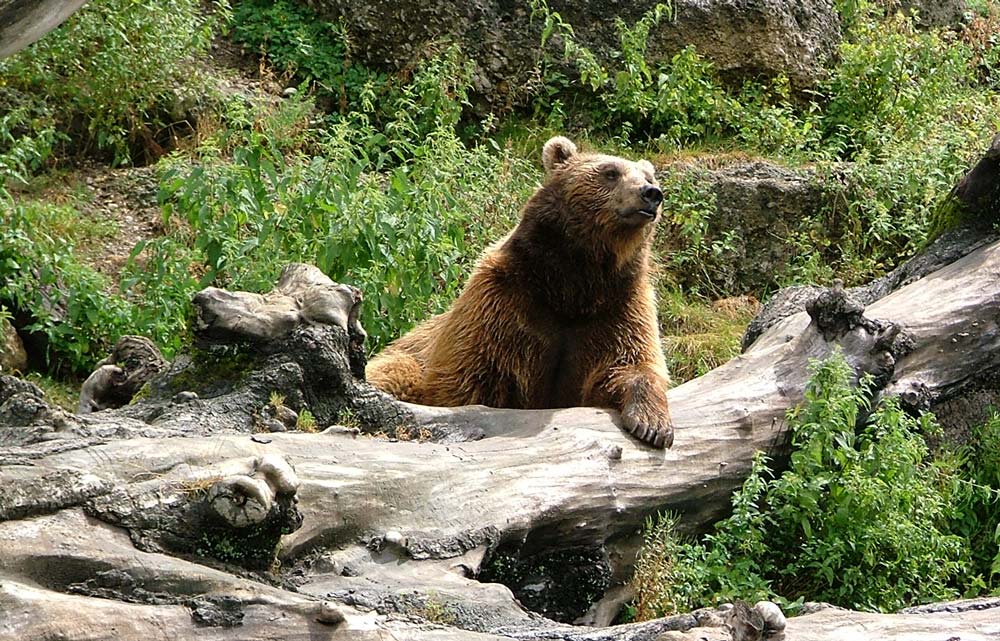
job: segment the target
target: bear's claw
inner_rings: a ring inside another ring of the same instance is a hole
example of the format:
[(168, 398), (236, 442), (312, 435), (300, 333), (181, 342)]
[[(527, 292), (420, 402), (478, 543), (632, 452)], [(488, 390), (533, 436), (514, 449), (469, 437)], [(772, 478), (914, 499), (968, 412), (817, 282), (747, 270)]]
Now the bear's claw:
[(641, 440), (657, 448), (671, 448), (674, 438), (674, 430), (669, 415), (662, 414), (645, 410), (639, 406), (633, 405), (624, 409), (622, 413), (623, 424), (626, 430)]

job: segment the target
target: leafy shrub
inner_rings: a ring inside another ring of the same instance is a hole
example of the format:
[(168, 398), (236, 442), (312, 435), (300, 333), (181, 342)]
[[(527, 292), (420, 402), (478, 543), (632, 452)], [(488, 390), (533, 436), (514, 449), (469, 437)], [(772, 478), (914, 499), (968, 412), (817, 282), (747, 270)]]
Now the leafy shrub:
[[(621, 20), (615, 21), (621, 48), (610, 54), (608, 67), (591, 51), (576, 40), (572, 26), (565, 22), (559, 13), (552, 11), (544, 0), (532, 0), (532, 17), (542, 21), (542, 47), (555, 35), (563, 44), (563, 59), (576, 66), (580, 77), (580, 85), (590, 92), (595, 104), (595, 122), (602, 128), (618, 128), (626, 131), (652, 129), (674, 143), (689, 142), (719, 135), (725, 122), (722, 115), (728, 108), (728, 97), (715, 80), (711, 64), (705, 61), (690, 47), (675, 55), (669, 63), (657, 66), (650, 65), (646, 58), (647, 42), (650, 31), (673, 11), (670, 4), (658, 4), (630, 27)], [(558, 66), (549, 61), (548, 66)]]
[(0, 299), (10, 301), (15, 308), (29, 310), (37, 321), (26, 329), (44, 333), (49, 339), (50, 359), (56, 367), (78, 368), (85, 364), (90, 353), (108, 335), (124, 330), (124, 316), (113, 301), (106, 301), (104, 295), (106, 283), (97, 273), (79, 264), (74, 257), (72, 244), (66, 240), (43, 232), (46, 227), (42, 220), (48, 213), (45, 208), (12, 204), (3, 210), (3, 223), (0, 227), (0, 273), (4, 277), (0, 283)]
[(350, 119), (395, 126), (402, 121), (417, 125), (419, 136), (427, 135), (436, 126), (455, 126), (462, 115), (474, 66), (455, 45), (429, 48), (426, 59), (414, 61), (412, 66), (395, 78), (366, 68), (353, 60), (350, 39), (342, 24), (323, 20), (310, 8), (288, 0), (273, 2), (252, 0), (238, 4), (234, 12), (234, 38), (267, 56), (270, 62), (298, 79), (314, 91), (324, 106)]
[[(555, 36), (563, 43), (562, 59), (576, 67), (581, 82), (572, 84), (562, 75), (558, 61), (542, 59), (546, 85), (537, 98), (549, 109), (561, 109), (564, 102), (592, 110), (592, 123), (598, 130), (615, 132), (627, 141), (630, 132), (642, 132), (664, 149), (700, 143), (718, 143), (732, 136), (751, 149), (797, 153), (817, 143), (821, 137), (814, 105), (801, 114), (795, 106), (787, 78), (780, 77), (766, 83), (748, 82), (738, 92), (727, 89), (720, 80), (712, 63), (706, 60), (691, 45), (666, 60), (651, 61), (646, 57), (649, 32), (673, 14), (670, 3), (657, 5), (629, 27), (619, 19), (616, 24), (620, 47), (602, 59), (576, 40), (573, 28), (543, 0), (532, 0), (532, 16), (542, 21), (542, 45)], [(581, 106), (575, 96), (583, 91), (590, 96)]]
[(315, 89), (320, 96), (334, 104), (343, 115), (353, 110), (372, 112), (381, 95), (389, 90), (388, 78), (354, 63), (351, 58), (350, 42), (342, 24), (322, 20), (306, 6), (287, 0), (273, 2), (262, 0), (245, 0), (236, 4), (233, 11), (233, 39), (268, 57), (271, 63), (295, 76), (303, 83)]
[(966, 587), (967, 595), (974, 596), (980, 592), (995, 590), (1000, 584), (1000, 494), (1000, 414), (995, 413), (986, 423), (972, 429), (969, 441), (942, 458), (952, 465), (954, 471), (951, 488), (953, 507), (951, 519), (951, 529), (968, 541), (972, 564), (971, 577)]
[(28, 108), (22, 106), (0, 115), (0, 177), (0, 198), (5, 194), (10, 182), (27, 183), (31, 175), (50, 155), (57, 136), (51, 127), (39, 125)]
[(883, 146), (879, 159), (864, 152), (851, 164), (822, 162), (816, 165), (818, 181), (826, 192), (826, 207), (804, 222), (793, 240), (793, 262), (790, 270), (778, 279), (783, 283), (829, 281), (836, 277), (852, 285), (867, 282), (891, 269), (923, 246), (939, 203), (986, 147), (994, 130), (990, 122), (996, 118), (991, 106), (992, 98), (966, 102), (960, 123), (943, 126), (939, 122), (927, 123), (914, 138), (890, 142)]
[[(452, 300), (464, 281), (476, 254), (515, 222), (518, 209), (537, 176), (529, 165), (495, 144), (466, 148), (455, 132), (461, 112), (463, 61), (454, 50), (415, 72), (412, 85), (399, 88), (394, 102), (384, 106), (394, 117), (380, 128), (367, 123), (363, 113), (318, 130), (310, 99), (294, 97), (269, 110), (252, 112), (240, 101), (229, 102), (215, 129), (201, 139), (195, 164), (179, 153), (165, 162), (161, 186), (164, 202), (163, 223), (170, 233), (138, 244), (117, 279), (108, 279), (86, 266), (79, 256), (81, 234), (93, 228), (68, 223), (78, 217), (70, 205), (52, 206), (25, 200), (16, 203), (4, 194), (0, 235), (0, 298), (33, 315), (36, 321), (29, 329), (48, 336), (52, 368), (85, 373), (123, 332), (148, 335), (169, 357), (185, 343), (192, 292), (208, 284), (259, 291), (270, 289), (284, 264), (298, 260), (315, 263), (337, 279), (358, 283), (369, 297), (363, 319), (377, 347)], [(0, 164), (26, 180), (32, 164), (45, 155), (49, 138), (8, 135), (8, 150), (0, 155)], [(24, 121), (19, 113), (0, 121), (10, 133)]]
[(154, 157), (169, 138), (169, 130), (206, 91), (194, 64), (195, 56), (207, 50), (218, 17), (225, 18), (225, 0), (214, 3), (215, 15), (205, 15), (198, 0), (168, 0), (156, 3), (140, 3), (133, 0), (94, 0), (72, 15), (61, 27), (26, 49), (0, 62), (0, 85), (8, 88), (0, 107), (41, 111), (45, 119), (31, 125), (31, 131), (41, 132), (53, 128), (72, 139), (71, 150), (107, 152), (118, 164), (148, 155)]
[(334, 279), (358, 285), (367, 294), (362, 321), (377, 347), (431, 312), (440, 311), (457, 293), (471, 267), (471, 257), (492, 237), (502, 222), (512, 221), (517, 207), (514, 200), (524, 188), (525, 166), (511, 157), (497, 157), (484, 148), (466, 149), (456, 138), (441, 133), (415, 149), (420, 155), (396, 166), (385, 167), (388, 149), (377, 143), (374, 149), (366, 149), (379, 132), (342, 126), (327, 145), (327, 158), (317, 157), (298, 163), (256, 147), (237, 150), (232, 163), (168, 171), (164, 184), (167, 212), (180, 218), (189, 226), (195, 249), (207, 268), (200, 283), (256, 291), (269, 290), (285, 262), (297, 261), (312, 262)]
[(187, 336), (186, 323), (190, 297), (196, 281), (188, 272), (190, 260), (184, 261), (188, 253), (184, 247), (167, 246), (165, 240), (158, 241), (168, 250), (147, 263), (132, 261), (123, 269), (117, 282), (99, 273), (86, 263), (84, 248), (117, 231), (114, 226), (97, 223), (80, 224), (81, 216), (72, 197), (62, 205), (21, 197), (16, 200), (0, 192), (0, 298), (13, 308), (29, 314), (33, 321), (24, 329), (44, 335), (47, 346), (46, 358), (50, 371), (61, 375), (89, 373), (96, 361), (105, 356), (114, 342), (123, 334), (143, 334), (154, 340), (169, 357), (181, 346)]
[(704, 171), (695, 168), (690, 171), (671, 171), (662, 177), (661, 186), (665, 198), (662, 207), (664, 217), (654, 243), (655, 248), (665, 270), (663, 280), (669, 282), (672, 278), (671, 274), (684, 275), (680, 282), (671, 284), (683, 286), (694, 295), (719, 295), (723, 292), (717, 288), (720, 281), (712, 266), (718, 263), (717, 258), (727, 251), (727, 239), (712, 239), (709, 234), (709, 223), (716, 210), (716, 196), (705, 177)]
[(535, 176), (526, 163), (492, 144), (467, 148), (456, 133), (464, 88), (456, 85), (455, 65), (462, 65), (456, 52), (450, 52), (420, 69), (387, 108), (394, 118), (377, 128), (362, 118), (334, 121), (316, 144), (322, 155), (310, 156), (283, 150), (268, 133), (255, 127), (246, 132), (246, 145), (233, 148), (232, 161), (219, 160), (215, 149), (208, 148), (203, 163), (192, 168), (179, 156), (162, 181), (164, 216), (176, 241), (191, 246), (204, 264), (199, 283), (254, 291), (269, 290), (284, 264), (293, 261), (312, 262), (334, 279), (358, 285), (367, 295), (362, 320), (376, 348), (428, 315), (442, 310), (458, 293), (480, 249), (514, 224), (519, 206), (534, 185)]
[(890, 399), (883, 402), (858, 434), (854, 427), (866, 411), (869, 392), (864, 384), (845, 394), (850, 370), (844, 364), (819, 371), (803, 409), (791, 416), (796, 424), (790, 469), (768, 489), (767, 502), (776, 524), (767, 532), (775, 537), (775, 550), (788, 545), (786, 557), (771, 560), (780, 589), (861, 609), (891, 611), (907, 605), (957, 596), (952, 584), (966, 568), (961, 538), (948, 532), (949, 498), (938, 485), (939, 469), (925, 462), (929, 453), (919, 433), (935, 429), (931, 415), (913, 420)]
[(852, 372), (841, 355), (815, 367), (802, 406), (790, 413), (793, 449), (787, 471), (776, 477), (763, 456), (756, 456), (750, 476), (733, 498), (733, 515), (719, 523), (702, 544), (678, 541), (669, 517), (647, 528), (647, 545), (637, 565), (637, 612), (659, 615), (738, 597), (752, 601), (773, 594), (788, 602), (805, 597), (863, 610), (893, 611), (907, 605), (956, 597), (956, 586), (968, 581), (970, 567), (968, 543), (948, 528), (953, 511), (948, 470), (928, 459), (928, 450), (920, 433), (936, 429), (931, 415), (915, 419), (905, 414), (891, 398), (869, 413), (870, 386), (867, 380), (852, 388)]
[(938, 32), (919, 32), (910, 18), (898, 14), (885, 21), (860, 21), (849, 38), (839, 45), (839, 62), (822, 90), (829, 98), (824, 115), (824, 126), (835, 147), (844, 148), (849, 158), (862, 149), (877, 154), (888, 141), (901, 138), (910, 139), (928, 119), (940, 114), (940, 109), (948, 109), (947, 98), (971, 83), (969, 50), (948, 41)]
[(1000, 6), (995, 2), (987, 2), (980, 12), (974, 15), (971, 21), (961, 33), (962, 41), (971, 49), (971, 63), (980, 84), (995, 91), (1000, 87)]

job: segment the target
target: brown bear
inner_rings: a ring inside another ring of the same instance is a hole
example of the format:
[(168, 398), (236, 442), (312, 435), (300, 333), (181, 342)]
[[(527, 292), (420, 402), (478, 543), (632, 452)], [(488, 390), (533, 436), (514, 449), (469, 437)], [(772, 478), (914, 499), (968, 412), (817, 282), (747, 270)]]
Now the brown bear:
[(580, 152), (568, 138), (554, 137), (543, 146), (542, 159), (546, 180), (523, 207), (517, 228), (483, 253), (463, 291), (448, 311), (429, 319), (389, 345), (366, 366), (369, 383), (405, 401), (440, 406), (479, 404), (495, 407), (528, 409), (594, 406), (619, 409), (625, 429), (656, 447), (669, 447), (674, 439), (666, 395), (668, 377), (658, 331), (654, 292), (650, 282), (649, 247), (663, 197), (649, 161), (634, 162), (613, 156)]

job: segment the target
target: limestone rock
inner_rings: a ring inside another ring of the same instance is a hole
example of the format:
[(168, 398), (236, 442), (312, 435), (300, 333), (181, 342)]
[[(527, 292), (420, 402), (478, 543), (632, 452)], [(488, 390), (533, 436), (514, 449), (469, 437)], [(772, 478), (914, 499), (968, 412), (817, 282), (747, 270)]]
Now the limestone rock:
[(670, 55), (687, 45), (693, 45), (725, 75), (735, 79), (787, 76), (796, 88), (809, 88), (822, 76), (824, 66), (833, 57), (840, 38), (840, 21), (830, 0), (807, 0), (794, 2), (782, 0), (675, 0), (676, 20), (657, 31), (651, 42), (653, 55)]
[(918, 24), (925, 27), (934, 28), (947, 28), (958, 29), (963, 25), (965, 17), (969, 10), (966, 0), (901, 0), (899, 9), (907, 13), (916, 12), (918, 19)]
[[(705, 252), (697, 258), (699, 271), (716, 289), (715, 294), (722, 296), (737, 295), (749, 292), (757, 294), (775, 289), (779, 278), (787, 271), (795, 254), (793, 238), (825, 205), (827, 196), (812, 171), (790, 169), (765, 161), (736, 161), (716, 169), (704, 169), (683, 162), (658, 168), (665, 191), (669, 193), (674, 182), (694, 185), (709, 206), (704, 243), (723, 247), (721, 252)], [(670, 227), (670, 212), (665, 212), (665, 218), (658, 233), (655, 248), (663, 257), (683, 250), (687, 241), (679, 231)]]
[(21, 372), (25, 371), (27, 367), (27, 354), (21, 340), (12, 324), (5, 318), (0, 317), (0, 372), (6, 373)]
[[(429, 50), (441, 50), (440, 42), (455, 41), (475, 64), (474, 91), (495, 110), (522, 102), (528, 89), (539, 85), (535, 70), (541, 55), (541, 18), (532, 19), (531, 3), (523, 1), (478, 0), (460, 3), (447, 0), (418, 1), (303, 0), (327, 19), (344, 22), (349, 35), (353, 53), (369, 66), (393, 71), (407, 70)], [(830, 0), (674, 0), (675, 20), (664, 20), (651, 35), (647, 55), (652, 60), (667, 60), (687, 45), (693, 45), (725, 75), (734, 78), (786, 75), (798, 89), (813, 86), (840, 39), (839, 19)], [(615, 22), (616, 18), (631, 26), (658, 3), (653, 0), (635, 2), (586, 0), (579, 2), (552, 0), (547, 5), (573, 27), (577, 40), (603, 58), (621, 47)], [(561, 57), (559, 42), (549, 42), (553, 55)]]

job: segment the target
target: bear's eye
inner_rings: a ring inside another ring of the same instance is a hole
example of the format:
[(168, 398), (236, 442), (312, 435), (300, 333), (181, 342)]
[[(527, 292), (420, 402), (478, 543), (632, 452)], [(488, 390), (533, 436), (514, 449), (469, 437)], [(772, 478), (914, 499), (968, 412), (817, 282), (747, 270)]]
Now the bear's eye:
[(604, 178), (609, 181), (614, 181), (618, 180), (621, 176), (620, 170), (614, 167), (613, 167), (603, 169), (602, 173)]

